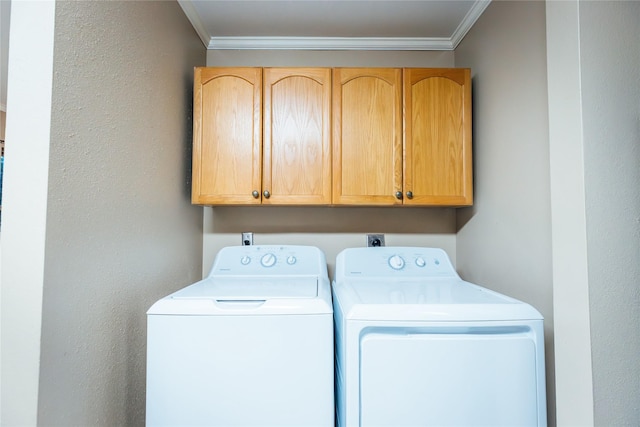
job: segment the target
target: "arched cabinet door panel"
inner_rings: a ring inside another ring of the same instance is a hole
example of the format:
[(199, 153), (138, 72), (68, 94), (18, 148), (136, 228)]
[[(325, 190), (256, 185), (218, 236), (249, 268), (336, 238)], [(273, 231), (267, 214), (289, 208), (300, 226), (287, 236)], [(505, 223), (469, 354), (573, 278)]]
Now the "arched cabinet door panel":
[(261, 112), (262, 102), (262, 68), (210, 68), (202, 67), (195, 70), (194, 79), (194, 119), (192, 181), (192, 203), (205, 205), (226, 204), (261, 204), (262, 116)]
[(335, 68), (333, 72), (333, 203), (345, 205), (391, 205), (402, 204), (402, 198), (396, 195), (402, 192), (402, 69), (374, 68)]
[[(326, 204), (331, 204), (331, 134), (330, 121), (331, 81), (331, 68), (265, 68), (263, 78), (264, 113), (263, 170), (263, 204), (296, 205)], [(269, 194), (268, 198), (264, 197), (265, 190)]]
[(471, 205), (473, 201), (472, 180), (471, 103), (471, 81), (469, 69), (404, 69), (404, 138), (405, 146), (404, 181), (403, 186), (405, 194), (404, 203), (410, 205), (431, 205), (462, 206)]

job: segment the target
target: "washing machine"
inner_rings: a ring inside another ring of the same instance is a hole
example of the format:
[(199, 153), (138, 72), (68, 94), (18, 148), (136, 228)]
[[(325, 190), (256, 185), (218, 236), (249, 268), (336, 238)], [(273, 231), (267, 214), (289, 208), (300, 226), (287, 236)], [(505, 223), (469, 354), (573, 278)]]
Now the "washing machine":
[(182, 289), (156, 302), (147, 312), (147, 374), (146, 426), (334, 426), (333, 309), (325, 256), (318, 248), (306, 246), (268, 246), (226, 247), (218, 253), (209, 275), (203, 280)]
[(337, 256), (333, 292), (336, 351), (336, 392), (337, 424), (342, 427), (369, 426), (411, 427), (420, 426), (546, 426), (546, 405), (543, 324), (542, 315), (530, 305), (463, 280), (458, 276), (445, 251), (435, 248), (379, 247), (346, 249)]

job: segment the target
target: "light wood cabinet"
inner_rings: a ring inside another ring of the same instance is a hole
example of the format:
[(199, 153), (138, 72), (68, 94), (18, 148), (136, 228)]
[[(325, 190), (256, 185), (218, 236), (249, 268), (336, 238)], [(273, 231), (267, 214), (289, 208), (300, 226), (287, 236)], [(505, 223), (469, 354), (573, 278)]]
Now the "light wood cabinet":
[(195, 69), (194, 98), (194, 129), (192, 202), (196, 204), (331, 204), (330, 126), (331, 73), (329, 68), (204, 68)]
[(333, 70), (333, 204), (356, 204), (379, 205), (402, 204), (402, 198), (396, 198), (396, 192), (402, 192), (402, 69), (364, 68), (339, 68)]
[(264, 83), (264, 136), (263, 183), (263, 204), (331, 204), (331, 130), (330, 126), (331, 70), (327, 68), (265, 68), (263, 77)]
[(404, 69), (403, 83), (404, 87), (404, 163), (403, 184), (404, 192), (403, 203), (410, 205), (431, 205), (460, 206), (471, 205), (473, 201), (472, 186), (472, 173), (471, 82), (469, 69)]
[(262, 161), (262, 68), (195, 68), (194, 83), (194, 116), (192, 186), (192, 203), (209, 205), (222, 204), (260, 204)]
[(471, 137), (471, 107), (470, 74), (469, 69), (385, 69), (381, 68), (359, 69), (344, 68), (333, 70), (334, 169), (333, 180), (333, 204), (452, 206), (463, 206), (472, 204)]
[(196, 68), (194, 86), (193, 203), (207, 205), (273, 204), (278, 205), (390, 205), (463, 206), (472, 204), (471, 137), (471, 102), (470, 73), (468, 69), (330, 68), (202, 68)]

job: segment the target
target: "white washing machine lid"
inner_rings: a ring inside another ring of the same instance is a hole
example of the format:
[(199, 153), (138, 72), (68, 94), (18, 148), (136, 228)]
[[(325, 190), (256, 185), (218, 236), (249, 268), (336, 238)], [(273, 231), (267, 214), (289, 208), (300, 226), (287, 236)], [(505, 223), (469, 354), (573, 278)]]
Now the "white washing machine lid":
[(227, 300), (263, 300), (277, 298), (315, 298), (318, 294), (318, 277), (300, 277), (290, 276), (278, 277), (272, 276), (270, 277), (258, 277), (234, 278), (228, 277), (208, 278), (174, 293), (170, 297), (177, 299), (206, 299)]
[(309, 276), (259, 277), (208, 278), (180, 290), (156, 302), (148, 311), (147, 315), (252, 315), (329, 314), (333, 314), (328, 281)]
[(334, 284), (334, 298), (347, 319), (358, 320), (429, 321), (458, 321), (531, 320), (542, 319), (541, 314), (528, 304), (471, 283), (456, 279), (422, 279), (392, 282), (371, 280), (355, 280)]

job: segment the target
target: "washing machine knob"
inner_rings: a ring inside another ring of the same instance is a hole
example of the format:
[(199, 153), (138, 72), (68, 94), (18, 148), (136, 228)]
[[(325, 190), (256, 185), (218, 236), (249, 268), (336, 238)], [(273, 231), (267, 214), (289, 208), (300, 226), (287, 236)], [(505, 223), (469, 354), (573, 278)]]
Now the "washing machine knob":
[(247, 265), (251, 262), (251, 258), (248, 256), (246, 255), (241, 258), (241, 264), (243, 265)]
[(425, 259), (421, 257), (417, 257), (419, 258), (416, 258), (415, 263), (418, 267), (425, 267), (426, 263)]
[(296, 263), (297, 261), (296, 257), (292, 255), (287, 258), (287, 264), (292, 265)]
[(277, 260), (277, 259), (275, 255), (271, 253), (266, 253), (268, 254), (263, 255), (261, 259), (261, 265), (265, 267), (271, 267), (275, 265)]
[(397, 270), (401, 270), (405, 265), (404, 259), (401, 256), (397, 255), (393, 255), (388, 259), (388, 263), (391, 268)]

